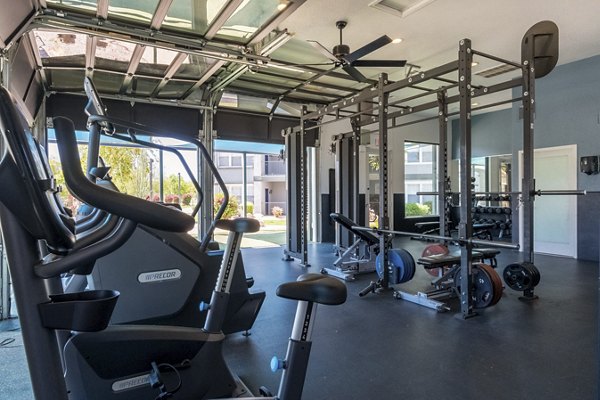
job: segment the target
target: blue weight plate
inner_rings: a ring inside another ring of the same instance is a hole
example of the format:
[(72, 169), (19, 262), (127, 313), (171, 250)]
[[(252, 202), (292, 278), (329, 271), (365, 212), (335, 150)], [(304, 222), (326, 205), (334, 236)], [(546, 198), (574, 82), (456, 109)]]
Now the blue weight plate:
[[(388, 261), (393, 265), (393, 271), (390, 277), (390, 284), (395, 285), (401, 283), (400, 280), (405, 272), (405, 267), (404, 262), (399, 253), (393, 249), (388, 251)], [(381, 264), (381, 255), (378, 255), (376, 259), (376, 270), (380, 278), (384, 277), (383, 276), (383, 268)]]
[(400, 280), (400, 283), (409, 282), (414, 276), (416, 267), (415, 266), (414, 258), (412, 256), (409, 252), (403, 249), (398, 249), (397, 251), (403, 260), (404, 264), (404, 273)]

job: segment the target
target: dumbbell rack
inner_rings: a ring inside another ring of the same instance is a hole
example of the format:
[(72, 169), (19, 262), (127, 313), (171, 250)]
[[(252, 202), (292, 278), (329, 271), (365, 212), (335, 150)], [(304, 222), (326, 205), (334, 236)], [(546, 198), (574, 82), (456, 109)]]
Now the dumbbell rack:
[(510, 207), (479, 205), (480, 202), (507, 202), (511, 203), (511, 195), (472, 195), (472, 205), (473, 223), (488, 224), (494, 224), (493, 232), (498, 232), (497, 235), (498, 239), (502, 239), (511, 236), (512, 228), (512, 208)]

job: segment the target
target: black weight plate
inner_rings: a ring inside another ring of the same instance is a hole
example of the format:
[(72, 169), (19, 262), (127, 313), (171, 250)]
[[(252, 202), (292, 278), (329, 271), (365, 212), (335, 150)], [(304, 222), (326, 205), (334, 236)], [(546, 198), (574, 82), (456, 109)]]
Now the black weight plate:
[(523, 263), (523, 266), (529, 271), (532, 278), (532, 284), (531, 288), (533, 288), (539, 284), (541, 275), (540, 274), (539, 270), (534, 264), (530, 263)]
[[(493, 302), (495, 294), (494, 291), (494, 284), (490, 276), (475, 265), (472, 267), (473, 283), (472, 297), (473, 303), (473, 307), (477, 309), (482, 309), (494, 304)], [(460, 290), (462, 277), (461, 279), (460, 268), (455, 275), (455, 286)]]
[(530, 269), (524, 266), (524, 263), (514, 263), (509, 265), (504, 269), (503, 276), (504, 280), (508, 287), (514, 290), (519, 291), (524, 291), (533, 288), (533, 277)]

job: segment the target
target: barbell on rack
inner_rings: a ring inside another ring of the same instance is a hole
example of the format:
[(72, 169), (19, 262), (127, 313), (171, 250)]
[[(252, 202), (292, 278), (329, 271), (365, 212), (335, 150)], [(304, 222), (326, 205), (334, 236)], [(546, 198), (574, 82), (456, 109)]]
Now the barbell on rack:
[(421, 234), (412, 232), (398, 231), (365, 227), (358, 227), (358, 226), (353, 229), (364, 231), (366, 231), (377, 234), (388, 234), (421, 238), (455, 242), (462, 246), (467, 244), (510, 249), (518, 249), (521, 247), (517, 244), (497, 242), (487, 240), (476, 239), (470, 238), (454, 238), (446, 236), (426, 234)]
[[(596, 194), (600, 193), (600, 191), (580, 190), (537, 190), (532, 192), (532, 195), (538, 196), (553, 195), (581, 195)], [(483, 192), (474, 192), (471, 194), (476, 195), (490, 194), (495, 195), (520, 195), (524, 193), (520, 191), (504, 192), (495, 192), (485, 191)], [(424, 196), (435, 195), (439, 195), (439, 192), (417, 192), (416, 195)], [(445, 193), (448, 195), (454, 194), (458, 194), (461, 192), (455, 192), (449, 191)]]

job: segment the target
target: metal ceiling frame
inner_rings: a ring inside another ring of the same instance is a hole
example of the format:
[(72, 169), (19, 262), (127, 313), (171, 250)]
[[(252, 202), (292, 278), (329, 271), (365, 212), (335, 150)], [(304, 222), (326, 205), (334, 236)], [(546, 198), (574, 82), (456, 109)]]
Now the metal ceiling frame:
[[(206, 84), (211, 93), (219, 93), (238, 79), (242, 82), (261, 84), (285, 91), (281, 93), (260, 91), (232, 86), (230, 91), (237, 93), (263, 97), (275, 101), (275, 107), (282, 101), (322, 104), (325, 102), (308, 99), (302, 95), (322, 97), (337, 100), (346, 97), (327, 92), (334, 89), (352, 96), (360, 92), (365, 88), (354, 89), (332, 84), (319, 82), (318, 79), (325, 76), (357, 82), (346, 74), (334, 71), (335, 68), (325, 70), (308, 66), (301, 66), (288, 62), (271, 58), (270, 54), (292, 37), (286, 30), (277, 33), (264, 42), (278, 24), (307, 0), (293, 0), (281, 11), (259, 28), (245, 45), (214, 37), (244, 0), (232, 0), (226, 4), (209, 26), (206, 34), (201, 38), (161, 31), (162, 24), (174, 0), (160, 0), (155, 10), (149, 29), (120, 20), (107, 20), (109, 0), (98, 0), (97, 19), (70, 10), (68, 13), (52, 7), (45, 9), (35, 18), (31, 28), (54, 29), (89, 35), (86, 50), (85, 74), (91, 76), (94, 70), (95, 50), (98, 37), (105, 37), (137, 44), (135, 45), (126, 74), (119, 71), (104, 71), (124, 75), (119, 94), (129, 93), (134, 77), (143, 77), (136, 73), (146, 45), (179, 52), (161, 77), (150, 77), (159, 81), (149, 97), (154, 100), (168, 83), (173, 80), (190, 82), (190, 79), (172, 79), (190, 53), (216, 60), (192, 86), (184, 92), (178, 101), (185, 103), (192, 93), (202, 86)], [(273, 82), (261, 82), (251, 76), (242, 76), (249, 70), (253, 70), (257, 73), (297, 82), (296, 86), (288, 86)], [(301, 77), (278, 73), (277, 69), (292, 69), (312, 76), (306, 79)], [(233, 70), (211, 82), (222, 68), (228, 65), (237, 65)], [(45, 74), (41, 77), (48, 88)], [(40, 63), (41, 73), (46, 68)], [(319, 92), (317, 88), (322, 88), (324, 92)], [(304, 88), (310, 84), (313, 88)], [(189, 104), (199, 102), (195, 100)]]
[(151, 29), (155, 30), (159, 30), (163, 22), (167, 15), (169, 9), (173, 1), (174, 0), (159, 0), (158, 4), (153, 15), (150, 25)]
[(126, 93), (129, 89), (132, 83), (134, 75), (138, 67), (144, 52), (145, 46), (137, 44), (133, 51), (127, 71), (119, 93)]
[(163, 78), (154, 90), (150, 96), (151, 97), (158, 97), (159, 92), (164, 88), (174, 75), (184, 62), (190, 55), (183, 53), (178, 53), (166, 70)]
[(108, 18), (108, 14), (109, 0), (98, 0), (97, 4), (97, 8), (96, 15), (99, 19), (105, 20)]
[[(236, 82), (240, 82), (253, 84), (257, 84), (268, 85), (276, 89), (284, 90), (284, 92), (289, 91), (289, 86), (279, 84), (270, 82), (268, 83), (254, 79), (251, 79), (252, 75), (244, 75), (246, 76), (241, 76), (236, 79)], [(299, 88), (294, 90), (295, 92), (300, 93), (304, 93), (310, 95), (316, 95), (329, 98), (338, 100), (343, 98), (344, 96), (335, 95), (331, 93), (326, 93), (308, 89)], [(275, 94), (277, 98), (284, 94), (284, 93)]]
[(216, 34), (222, 27), (237, 9), (241, 4), (244, 0), (231, 0), (221, 11), (217, 17), (213, 21), (208, 28), (207, 32), (205, 33), (204, 38), (208, 40), (212, 40)]
[(93, 76), (95, 61), (95, 55), (97, 46), (98, 36), (88, 35), (86, 42), (85, 65), (85, 72), (86, 76), (92, 78)]

